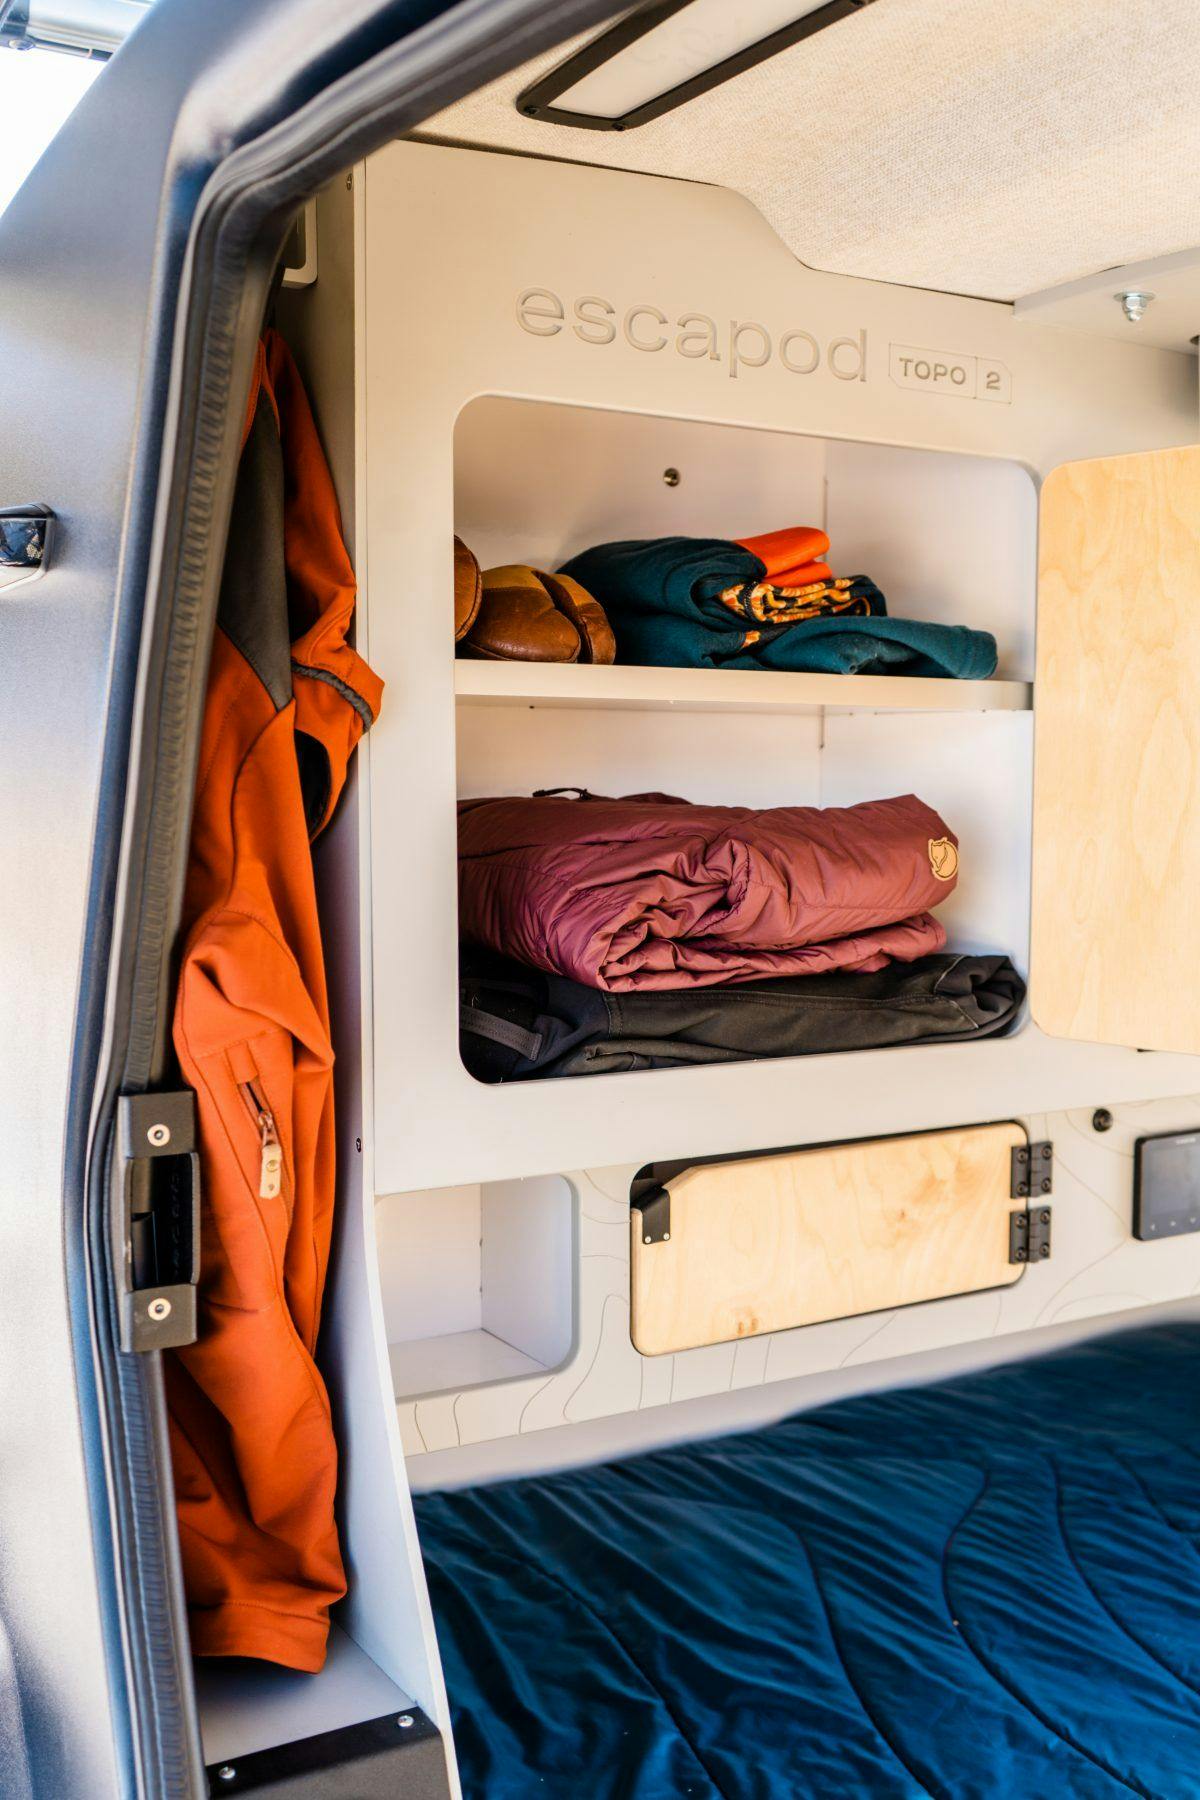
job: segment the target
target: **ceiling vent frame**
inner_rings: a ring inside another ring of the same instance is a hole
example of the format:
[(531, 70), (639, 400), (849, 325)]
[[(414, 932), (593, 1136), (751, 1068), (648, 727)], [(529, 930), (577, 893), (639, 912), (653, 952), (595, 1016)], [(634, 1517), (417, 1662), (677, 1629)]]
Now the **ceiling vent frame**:
[(824, 4), (615, 118), (557, 108), (555, 100), (662, 24), (692, 4), (692, 0), (653, 0), (624, 17), (519, 94), (514, 105), (523, 116), (540, 123), (593, 131), (626, 131), (636, 129), (708, 92), (809, 37), (865, 10), (875, 0), (825, 0)]

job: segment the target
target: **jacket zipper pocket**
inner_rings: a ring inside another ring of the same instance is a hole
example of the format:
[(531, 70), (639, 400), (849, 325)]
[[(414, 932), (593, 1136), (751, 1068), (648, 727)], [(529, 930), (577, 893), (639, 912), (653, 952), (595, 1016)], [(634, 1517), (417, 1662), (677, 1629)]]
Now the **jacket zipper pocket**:
[(258, 1131), (261, 1149), (260, 1162), (259, 1197), (265, 1199), (278, 1198), (282, 1190), (283, 1167), (283, 1152), (274, 1116), (256, 1084), (248, 1081), (237, 1084)]

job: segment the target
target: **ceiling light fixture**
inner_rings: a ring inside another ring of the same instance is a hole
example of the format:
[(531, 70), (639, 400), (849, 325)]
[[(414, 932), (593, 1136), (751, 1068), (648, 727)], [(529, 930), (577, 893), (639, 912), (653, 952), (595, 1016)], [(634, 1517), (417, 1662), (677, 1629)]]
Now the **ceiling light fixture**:
[(601, 131), (633, 129), (659, 117), (784, 50), (872, 4), (873, 0), (780, 0), (755, 0), (732, 6), (729, 0), (655, 0), (625, 17), (525, 91), (516, 100), (518, 111), (540, 122)]

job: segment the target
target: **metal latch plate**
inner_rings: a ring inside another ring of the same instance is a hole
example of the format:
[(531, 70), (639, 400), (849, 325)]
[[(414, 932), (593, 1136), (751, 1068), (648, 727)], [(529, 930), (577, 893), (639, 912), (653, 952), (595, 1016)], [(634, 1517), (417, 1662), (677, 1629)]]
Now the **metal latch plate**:
[(188, 1089), (179, 1092), (123, 1096), (118, 1101), (123, 1200), (121, 1241), (118, 1248), (125, 1280), (121, 1300), (121, 1346), (128, 1351), (151, 1351), (194, 1343), (197, 1329), (196, 1286), (199, 1276), (200, 1194), (199, 1159), (195, 1149), (194, 1094)]

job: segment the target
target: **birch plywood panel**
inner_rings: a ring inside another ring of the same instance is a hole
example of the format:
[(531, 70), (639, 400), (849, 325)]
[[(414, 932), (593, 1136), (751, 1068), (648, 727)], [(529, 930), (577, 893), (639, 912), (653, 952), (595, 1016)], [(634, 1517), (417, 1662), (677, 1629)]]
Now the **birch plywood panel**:
[(1027, 1140), (1021, 1125), (1005, 1123), (856, 1143), (691, 1168), (670, 1182), (671, 1226), (669, 1241), (644, 1244), (639, 1210), (631, 1213), (631, 1336), (642, 1355), (657, 1355), (1010, 1284), (1022, 1271), (1009, 1261), (1010, 1151)]
[(1104, 1043), (1195, 1053), (1200, 1049), (1200, 965), (1195, 956), (1200, 884), (1200, 449), (1193, 447), (1065, 465), (1048, 476), (1042, 496), (1037, 655), (1031, 1005), (1034, 1017), (1047, 1034)]

